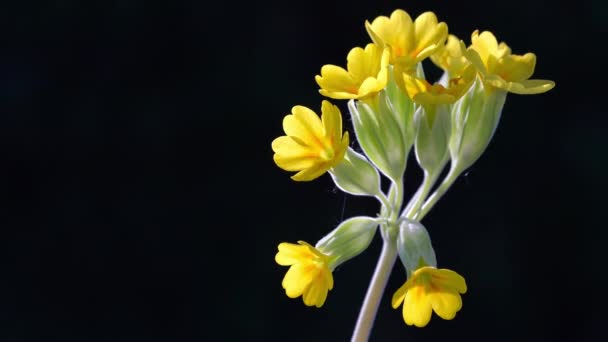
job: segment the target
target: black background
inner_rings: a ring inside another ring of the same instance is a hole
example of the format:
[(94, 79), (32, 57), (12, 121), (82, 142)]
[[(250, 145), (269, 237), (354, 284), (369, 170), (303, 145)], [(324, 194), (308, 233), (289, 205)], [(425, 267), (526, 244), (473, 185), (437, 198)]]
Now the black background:
[[(472, 341), (542, 340), (547, 341), (602, 341), (606, 339), (605, 214), (606, 170), (605, 39), (608, 29), (606, 4), (600, 0), (561, 4), (555, 1), (278, 1), (205, 3), (201, 1), (115, 1), (91, 2), (66, 0), (42, 2), (3, 2), (0, 12), (0, 341), (70, 341), (349, 340), (379, 249), (379, 236), (365, 253), (340, 267), (334, 274), (335, 286), (323, 308), (315, 310), (285, 296), (280, 284), (286, 269), (273, 263), (278, 242), (304, 240), (314, 243), (346, 217), (375, 214), (379, 209), (373, 199), (343, 196), (326, 175), (311, 183), (295, 183), (272, 162), (271, 140), (282, 134), (281, 119), (297, 103), (319, 111), (321, 100), (314, 78), (324, 63), (343, 65), (349, 49), (369, 42), (363, 23), (402, 7), (414, 16), (431, 9), (465, 42), (474, 29), (491, 30), (517, 53), (536, 52), (538, 61), (534, 78), (553, 79), (558, 86), (547, 94), (532, 96), (509, 95), (500, 125), (486, 153), (450, 190), (424, 222), (432, 236), (440, 265), (463, 273), (469, 286), (462, 310), (452, 322), (435, 317), (425, 329), (404, 326), (400, 310), (390, 309), (390, 296), (406, 278), (398, 264), (390, 280), (372, 335), (374, 341), (439, 341), (447, 338)], [(412, 161), (406, 179), (406, 191), (414, 191), (421, 177)], [(334, 101), (346, 113), (345, 101)], [(354, 134), (348, 118), (345, 127)]]

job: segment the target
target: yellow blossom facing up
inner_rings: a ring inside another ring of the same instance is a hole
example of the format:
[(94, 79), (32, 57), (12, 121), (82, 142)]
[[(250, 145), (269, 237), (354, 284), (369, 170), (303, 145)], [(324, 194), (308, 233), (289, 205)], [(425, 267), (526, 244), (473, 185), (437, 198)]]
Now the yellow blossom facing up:
[(448, 34), (448, 28), (446, 23), (442, 22), (438, 23), (436, 15), (432, 12), (425, 12), (419, 16), (413, 21), (407, 12), (397, 9), (391, 14), (390, 18), (385, 16), (380, 16), (373, 20), (371, 24), (366, 20), (366, 28), (373, 42), (378, 45), (384, 47), (389, 46), (391, 50), (390, 64), (397, 65), (404, 70), (408, 70), (413, 69), (416, 64), (432, 54), (443, 45)]
[(321, 118), (314, 112), (305, 106), (294, 106), (291, 114), (284, 117), (283, 126), (286, 136), (277, 137), (272, 143), (274, 154), (273, 159), (278, 166), (287, 171), (300, 171), (290, 178), (297, 181), (309, 181), (317, 178), (342, 160), (349, 143), (348, 132), (342, 133), (342, 117), (339, 109), (327, 101), (322, 101)]
[(290, 266), (283, 280), (282, 285), (285, 290), (288, 297), (295, 298), (302, 296), (305, 305), (320, 307), (324, 304), (329, 290), (333, 289), (333, 276), (329, 268), (329, 257), (304, 241), (298, 241), (299, 244), (283, 243), (279, 244), (275, 260), (279, 265), (286, 266)]
[(465, 55), (483, 77), (484, 84), (513, 93), (520, 94), (537, 94), (547, 92), (555, 86), (555, 82), (548, 80), (530, 80), (535, 68), (536, 60), (536, 55), (532, 53), (527, 53), (523, 55), (517, 55), (511, 54), (511, 50), (504, 42), (498, 43), (496, 38), (491, 32), (487, 31), (480, 33), (476, 30), (472, 35), (471, 39), (472, 45), (466, 50)]
[(468, 89), (474, 79), (474, 72), (472, 68), (468, 68), (464, 73), (463, 77), (454, 78), (450, 80), (447, 88), (440, 84), (431, 84), (425, 80), (417, 78), (409, 74), (405, 73), (402, 74), (403, 78), (405, 92), (413, 101), (421, 105), (428, 105), (451, 104), (458, 100)]
[(324, 96), (336, 99), (362, 99), (376, 94), (382, 90), (386, 86), (388, 78), (388, 72), (387, 68), (389, 60), (390, 53), (388, 48), (383, 49), (374, 44), (368, 44), (364, 49), (357, 47), (353, 48), (349, 53), (347, 57), (347, 70), (334, 65), (326, 65), (322, 67), (321, 74), (315, 77), (316, 82), (322, 88), (318, 91)]
[(462, 300), (460, 294), (466, 293), (467, 287), (464, 278), (457, 273), (447, 269), (437, 269), (433, 267), (425, 266), (414, 271), (409, 280), (394, 293), (392, 300), (392, 305), (395, 310), (403, 303), (403, 316), (404, 320), (407, 325), (414, 325), (418, 327), (423, 327), (427, 325), (431, 318), (433, 309), (437, 315), (444, 319), (449, 320), (453, 319), (462, 306)]
[(446, 44), (440, 48), (432, 55), (430, 57), (434, 64), (441, 68), (443, 70), (449, 73), (450, 77), (453, 77), (463, 75), (465, 71), (471, 64), (468, 59), (464, 56), (464, 52), (460, 44), (460, 40), (455, 36), (450, 34), (447, 39)]

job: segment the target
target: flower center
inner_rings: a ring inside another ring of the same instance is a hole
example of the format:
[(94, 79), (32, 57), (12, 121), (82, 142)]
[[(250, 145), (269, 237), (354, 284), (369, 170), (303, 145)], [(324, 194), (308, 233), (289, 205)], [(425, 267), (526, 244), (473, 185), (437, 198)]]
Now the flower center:
[(331, 148), (320, 149), (319, 156), (320, 158), (326, 161), (329, 161), (333, 159), (335, 155), (335, 153), (333, 149)]

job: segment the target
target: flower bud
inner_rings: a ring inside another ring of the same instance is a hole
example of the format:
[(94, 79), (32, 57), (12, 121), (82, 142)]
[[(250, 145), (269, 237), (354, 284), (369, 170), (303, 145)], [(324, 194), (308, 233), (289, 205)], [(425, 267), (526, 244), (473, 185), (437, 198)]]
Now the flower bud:
[(355, 195), (360, 195), (375, 196), (381, 194), (380, 183), (380, 177), (376, 168), (362, 155), (356, 152), (352, 149), (348, 148), (343, 160), (330, 170), (330, 174), (334, 182), (342, 191)]
[(432, 246), (429, 234), (423, 225), (419, 222), (407, 219), (404, 219), (399, 226), (399, 233), (397, 239), (397, 246), (400, 258), (408, 273), (408, 276), (417, 269), (422, 266), (429, 266), (436, 267), (437, 263), (435, 253)]
[(339, 265), (363, 252), (370, 244), (376, 231), (378, 223), (374, 218), (361, 216), (351, 218), (343, 222), (336, 228), (316, 243), (315, 247), (324, 254), (329, 256), (330, 260), (330, 267), (332, 270)]
[(449, 144), (449, 149), (453, 164), (453, 168), (461, 172), (470, 167), (481, 155), (485, 150), (493, 136), (501, 116), (502, 109), (506, 99), (506, 91), (499, 89), (495, 89), (491, 90), (485, 89), (483, 83), (480, 79), (476, 80), (466, 94), (456, 102), (452, 108), (452, 113), (454, 122), (452, 130), (453, 132)]

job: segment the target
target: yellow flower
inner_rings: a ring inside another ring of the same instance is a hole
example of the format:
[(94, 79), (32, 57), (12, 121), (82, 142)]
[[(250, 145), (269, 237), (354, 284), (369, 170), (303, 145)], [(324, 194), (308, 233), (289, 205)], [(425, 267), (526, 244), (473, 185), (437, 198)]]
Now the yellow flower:
[(555, 86), (555, 82), (548, 80), (530, 80), (531, 75), (533, 74), (536, 62), (536, 56), (532, 53), (527, 53), (523, 55), (517, 55), (511, 54), (511, 50), (504, 42), (498, 43), (496, 38), (491, 32), (487, 31), (480, 33), (476, 30), (471, 36), (472, 45), (466, 50), (465, 55), (471, 62), (482, 76), (484, 84), (510, 92), (518, 94), (535, 94), (547, 92)]
[(403, 301), (403, 317), (406, 324), (421, 327), (426, 326), (430, 320), (433, 310), (442, 318), (448, 320), (453, 319), (462, 306), (462, 301), (460, 295), (466, 293), (467, 287), (464, 278), (457, 273), (447, 269), (437, 269), (433, 267), (426, 266), (418, 269), (413, 273), (409, 280), (394, 293), (392, 300), (392, 305), (394, 309), (398, 308)]
[(426, 12), (417, 17), (413, 23), (408, 13), (399, 9), (393, 12), (390, 17), (380, 16), (373, 20), (371, 24), (366, 20), (366, 29), (374, 43), (382, 47), (390, 46), (391, 52), (390, 64), (399, 65), (401, 69), (406, 70), (412, 69), (416, 64), (432, 54), (445, 43), (448, 32), (447, 25), (443, 22), (438, 23), (436, 15), (432, 12)]
[(368, 44), (364, 49), (357, 47), (353, 48), (349, 53), (347, 57), (347, 67), (348, 71), (340, 67), (333, 65), (326, 65), (321, 68), (321, 75), (316, 75), (315, 80), (321, 88), (319, 92), (324, 96), (336, 99), (361, 99), (378, 93), (386, 86), (388, 78), (388, 72), (387, 68), (390, 54), (389, 49), (383, 49), (373, 44)]
[(450, 34), (447, 39), (446, 44), (440, 48), (432, 55), (430, 57), (434, 64), (449, 73), (450, 77), (461, 76), (471, 64), (465, 56), (461, 47), (459, 39), (455, 36)]
[(342, 135), (342, 117), (339, 109), (327, 101), (323, 101), (321, 118), (306, 106), (294, 106), (291, 114), (284, 117), (283, 128), (287, 135), (276, 138), (272, 143), (272, 148), (275, 153), (273, 159), (278, 166), (287, 171), (300, 171), (290, 178), (297, 181), (309, 181), (319, 177), (342, 160), (349, 143), (348, 131)]
[(429, 84), (426, 80), (417, 78), (406, 73), (403, 74), (404, 88), (407, 95), (415, 102), (422, 105), (428, 105), (451, 104), (458, 100), (468, 89), (474, 78), (474, 71), (471, 67), (462, 72), (465, 74), (461, 77), (451, 79), (447, 88), (439, 84)]
[(299, 245), (288, 243), (281, 243), (278, 247), (279, 252), (275, 255), (275, 260), (279, 265), (286, 266), (291, 266), (287, 272), (283, 280), (282, 285), (285, 290), (288, 297), (295, 298), (302, 296), (305, 305), (320, 307), (324, 304), (329, 290), (333, 289), (333, 277), (329, 267), (329, 257), (307, 243), (303, 241), (298, 241)]

